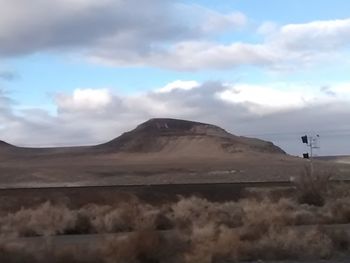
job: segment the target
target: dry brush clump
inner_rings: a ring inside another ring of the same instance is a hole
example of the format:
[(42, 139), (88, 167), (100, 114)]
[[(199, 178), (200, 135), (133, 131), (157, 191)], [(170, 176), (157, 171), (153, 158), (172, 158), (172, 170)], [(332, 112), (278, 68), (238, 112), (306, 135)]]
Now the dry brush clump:
[(271, 227), (258, 239), (253, 241), (243, 242), (241, 250), (241, 258), (245, 260), (263, 259), (268, 260), (300, 259), (312, 259), (327, 258), (331, 256), (334, 248), (331, 238), (318, 229), (309, 229), (301, 231), (294, 228), (279, 228)]
[(277, 200), (248, 198), (233, 202), (211, 202), (199, 197), (181, 198), (176, 202), (154, 206), (135, 199), (128, 202), (121, 202), (114, 206), (90, 204), (77, 209), (69, 209), (63, 205), (55, 205), (48, 202), (34, 208), (21, 210), (0, 217), (0, 236), (7, 241), (10, 237), (47, 236), (78, 234), (114, 234), (86, 249), (78, 246), (61, 247), (48, 244), (31, 249), (0, 242), (0, 262), (27, 262), (23, 258), (30, 258), (32, 262), (136, 262), (182, 262), (186, 263), (207, 262), (235, 262), (241, 260), (326, 258), (338, 251), (348, 251), (350, 243), (348, 233), (306, 226), (339, 223), (350, 223), (350, 196), (342, 195), (326, 199), (323, 206), (307, 204), (300, 204), (297, 199), (281, 198)]
[(311, 259), (328, 258), (340, 247), (344, 252), (344, 247), (349, 241), (348, 237), (339, 235), (335, 237), (319, 229), (302, 230), (281, 228), (271, 228), (261, 237), (256, 240), (245, 240), (238, 229), (233, 229), (208, 225), (209, 226), (194, 227), (189, 235), (180, 233), (163, 233), (156, 231), (145, 231), (135, 232), (122, 236), (110, 237), (95, 243), (89, 247), (79, 245), (59, 246), (48, 243), (36, 248), (25, 243), (8, 245), (8, 242), (0, 244), (0, 262), (22, 262), (40, 263), (45, 262), (96, 263), (100, 262), (107, 263), (134, 263), (157, 262), (169, 263), (226, 262), (234, 262), (260, 259), (265, 260), (302, 259)]
[(163, 230), (172, 228), (170, 220), (164, 216), (165, 212), (161, 207), (157, 207), (137, 201), (132, 201), (134, 202), (121, 203), (114, 207), (108, 206), (101, 207), (94, 205), (89, 205), (78, 210), (78, 215), (88, 219), (90, 223), (94, 233), (105, 233), (126, 232), (148, 230)]
[(298, 201), (301, 203), (313, 205), (318, 206), (323, 206), (326, 200), (326, 198), (330, 189), (330, 181), (332, 177), (335, 173), (332, 169), (321, 169), (319, 168), (316, 170), (313, 162), (311, 160), (308, 165), (304, 166), (304, 170), (302, 172), (294, 181), (294, 183), (297, 189), (298, 195)]
[(12, 213), (0, 218), (0, 234), (16, 234), (20, 236), (45, 236), (52, 235), (63, 234), (67, 228), (71, 228), (75, 223), (76, 216), (76, 212), (68, 209), (66, 206), (60, 205), (55, 206), (48, 202), (47, 202), (34, 209), (22, 209), (14, 213)]
[(321, 229), (313, 228), (306, 229), (275, 227), (270, 227), (264, 231), (263, 235), (257, 235), (247, 239), (244, 229), (228, 229), (224, 227), (216, 227), (211, 225), (198, 228), (194, 228), (190, 236), (189, 250), (185, 254), (185, 262), (189, 263), (202, 262), (231, 262), (257, 260), (260, 259), (267, 260), (304, 259), (320, 259), (331, 257), (339, 247), (339, 238), (344, 245), (349, 239), (347, 236), (337, 237), (330, 235)]
[(209, 223), (216, 225), (222, 225), (233, 228), (242, 225), (242, 215), (243, 209), (235, 202), (222, 202), (224, 203), (211, 202), (205, 199), (200, 198), (196, 197), (191, 197), (189, 198), (182, 198), (177, 202), (170, 206), (170, 209), (168, 210), (167, 217), (171, 219), (174, 225), (178, 227), (190, 228), (194, 225), (206, 225)]
[(63, 205), (53, 205), (49, 201), (35, 208), (25, 209), (20, 209), (19, 211), (0, 217), (0, 235), (13, 235), (22, 237), (31, 236), (49, 236), (67, 234), (84, 234), (107, 233), (128, 232), (142, 230), (162, 230), (172, 228), (171, 222), (165, 215), (161, 208), (135, 201), (127, 203), (121, 203), (116, 206), (100, 205), (90, 204), (78, 209), (72, 210)]
[(95, 239), (91, 245), (56, 243), (52, 240), (43, 241), (41, 240), (36, 240), (34, 246), (32, 241), (10, 239), (4, 239), (0, 240), (0, 262), (13, 263), (45, 263), (49, 262), (58, 263), (131, 263), (164, 262), (169, 263), (176, 263), (183, 262), (183, 257), (186, 246), (185, 240), (180, 236), (172, 233), (171, 238), (165, 237), (160, 232), (144, 230), (118, 236), (118, 235)]

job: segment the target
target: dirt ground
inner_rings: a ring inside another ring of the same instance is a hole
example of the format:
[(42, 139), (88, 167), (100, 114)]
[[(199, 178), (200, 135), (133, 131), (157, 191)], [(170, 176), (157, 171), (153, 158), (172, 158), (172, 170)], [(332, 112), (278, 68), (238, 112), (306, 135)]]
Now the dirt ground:
[[(238, 154), (219, 158), (211, 157), (191, 158), (184, 156), (175, 157), (155, 155), (147, 155), (105, 154), (77, 156), (73, 155), (22, 156), (9, 158), (0, 156), (0, 187), (24, 187), (66, 186), (89, 185), (103, 185), (166, 184), (177, 183), (181, 184), (192, 183), (221, 183), (259, 181), (288, 181), (293, 177), (298, 176), (309, 163), (303, 159), (288, 156), (271, 154), (255, 155)], [(321, 161), (317, 161), (317, 168), (324, 171), (335, 171), (336, 175), (346, 179), (350, 170), (350, 165)]]
[(202, 197), (214, 202), (237, 200), (243, 197), (248, 193), (250, 189), (265, 189), (271, 197), (289, 196), (296, 190), (287, 183), (271, 183), (263, 184), (241, 183), (239, 184), (178, 184), (139, 186), (115, 186), (93, 187), (43, 188), (4, 189), (0, 189), (0, 212), (5, 213), (19, 210), (21, 207), (26, 208), (34, 207), (48, 201), (54, 204), (64, 204), (70, 208), (78, 208), (91, 203), (103, 205), (115, 205), (121, 202), (129, 201), (135, 197), (147, 203), (154, 204), (160, 204), (177, 200), (179, 196), (187, 197), (194, 196)]

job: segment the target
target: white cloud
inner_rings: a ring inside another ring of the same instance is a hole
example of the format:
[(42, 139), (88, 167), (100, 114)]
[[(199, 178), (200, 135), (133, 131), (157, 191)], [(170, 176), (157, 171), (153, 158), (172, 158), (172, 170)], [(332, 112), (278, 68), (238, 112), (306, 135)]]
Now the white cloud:
[(198, 30), (204, 33), (216, 34), (221, 33), (226, 31), (230, 32), (235, 31), (243, 27), (247, 24), (248, 19), (243, 13), (239, 12), (221, 13), (205, 7), (197, 5), (191, 5), (177, 4), (177, 12), (181, 13), (182, 17), (184, 15), (188, 17), (188, 22), (194, 26)]
[(333, 87), (329, 87), (329, 89), (332, 93), (333, 91), (334, 96), (338, 97), (338, 99), (343, 99), (350, 100), (350, 83), (341, 83)]
[(56, 100), (58, 108), (71, 111), (78, 110), (97, 110), (105, 107), (109, 105), (112, 101), (112, 96), (108, 89), (75, 89), (72, 96), (62, 95), (57, 95)]
[[(0, 56), (14, 56), (46, 51), (58, 51), (76, 54), (96, 63), (103, 63), (115, 66), (148, 66), (181, 70), (224, 69), (230, 69), (244, 65), (252, 65), (266, 69), (279, 70), (299, 69), (315, 65), (334, 63), (345, 60), (344, 52), (349, 48), (350, 38), (350, 19), (327, 20), (298, 24), (288, 24), (280, 26), (271, 22), (265, 22), (257, 28), (256, 32), (244, 31), (250, 40), (260, 33), (263, 39), (259, 42), (239, 41), (224, 42), (220, 41), (221, 34), (228, 34), (234, 38), (237, 30), (246, 28), (248, 18), (240, 12), (219, 12), (202, 6), (185, 4), (168, 0), (144, 0), (142, 9), (133, 8), (140, 3), (135, 0), (126, 1), (112, 0), (95, 1), (89, 0), (53, 0), (49, 2), (41, 0), (26, 1), (18, 0), (9, 1), (0, 0)], [(48, 13), (47, 10), (56, 10)]]
[(140, 54), (130, 53), (125, 53), (121, 54), (109, 49), (98, 49), (89, 54), (94, 61), (116, 66), (134, 65), (135, 66), (153, 66), (178, 70), (226, 69), (230, 69), (245, 65), (251, 65), (272, 70), (300, 70), (306, 67), (311, 67), (317, 65), (328, 65), (344, 62), (350, 38), (350, 19), (339, 20), (319, 21), (302, 24), (290, 24), (279, 27), (271, 22), (265, 22), (257, 29), (258, 33), (264, 35), (264, 40), (259, 43), (235, 42), (223, 44), (213, 40), (209, 41), (205, 39), (181, 40), (165, 46), (161, 46), (149, 53)]
[[(158, 53), (143, 57), (137, 56), (130, 57), (127, 63), (138, 66), (143, 65), (143, 66), (152, 65), (162, 68), (169, 68), (177, 70), (191, 70), (189, 71), (204, 69), (228, 69), (245, 65), (256, 65), (266, 67), (278, 63), (281, 57), (276, 50), (272, 50), (263, 45), (255, 45), (240, 43), (235, 43), (231, 45), (223, 45), (211, 42), (195, 41), (190, 41), (186, 42), (180, 42), (173, 46), (168, 50), (164, 50)], [(116, 66), (121, 65), (127, 65), (119, 58), (116, 61), (113, 56), (99, 56), (97, 57), (93, 57), (94, 61)]]
[(277, 24), (271, 21), (268, 21), (264, 22), (258, 27), (257, 32), (259, 34), (264, 35), (266, 36), (275, 34), (278, 30), (279, 28)]
[(281, 27), (275, 41), (280, 41), (282, 46), (288, 49), (293, 50), (310, 50), (314, 52), (320, 51), (324, 51), (328, 52), (337, 48), (341, 48), (345, 46), (349, 46), (350, 34), (350, 19), (319, 21), (314, 21), (309, 23), (301, 24), (292, 24), (286, 25)]
[(267, 114), (279, 110), (294, 108), (298, 108), (304, 106), (304, 102), (302, 97), (298, 93), (294, 92), (285, 92), (269, 88), (262, 88), (258, 86), (244, 85), (237, 85), (239, 86), (228, 90), (226, 90), (219, 94), (220, 98), (231, 103), (247, 103), (250, 110), (255, 113), (259, 115)]
[(163, 87), (157, 90), (156, 92), (170, 92), (174, 90), (189, 90), (198, 87), (200, 84), (196, 81), (187, 81), (177, 80), (167, 84)]
[(229, 31), (235, 30), (240, 27), (242, 27), (247, 24), (247, 19), (245, 15), (242, 13), (238, 12), (234, 12), (226, 14), (222, 14), (211, 10), (210, 11), (208, 15), (205, 19), (206, 20), (201, 27), (204, 32), (212, 33), (213, 32), (219, 32), (227, 30), (231, 30)]
[(285, 110), (296, 109), (306, 107), (313, 104), (328, 103), (332, 98), (331, 98), (313, 86), (300, 83), (292, 85), (287, 85), (284, 83), (272, 83), (259, 85), (243, 84), (239, 83), (234, 85), (230, 88), (223, 91), (218, 94), (219, 97), (224, 100), (231, 103), (246, 103), (250, 110), (257, 115), (263, 115)]

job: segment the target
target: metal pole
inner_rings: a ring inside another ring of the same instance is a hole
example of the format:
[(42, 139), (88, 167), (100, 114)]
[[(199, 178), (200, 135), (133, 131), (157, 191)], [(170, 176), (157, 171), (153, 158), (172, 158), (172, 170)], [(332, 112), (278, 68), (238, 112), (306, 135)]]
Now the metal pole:
[(310, 136), (310, 144), (309, 142), (310, 150), (310, 157), (312, 160), (313, 156), (313, 138), (314, 137)]

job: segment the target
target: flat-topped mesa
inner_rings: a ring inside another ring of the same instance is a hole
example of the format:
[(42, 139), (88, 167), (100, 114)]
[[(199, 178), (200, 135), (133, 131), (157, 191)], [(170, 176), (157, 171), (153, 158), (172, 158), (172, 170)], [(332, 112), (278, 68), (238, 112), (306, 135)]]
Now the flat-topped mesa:
[(99, 151), (137, 153), (157, 153), (168, 154), (205, 155), (207, 154), (220, 156), (220, 154), (226, 154), (248, 152), (271, 153), (286, 154), (283, 150), (269, 142), (257, 139), (236, 136), (227, 132), (223, 129), (217, 126), (203, 123), (184, 120), (164, 118), (151, 119), (137, 126), (134, 130), (124, 133), (119, 137), (96, 147)]
[(201, 135), (224, 136), (233, 136), (228, 133), (223, 129), (217, 126), (198, 122), (184, 120), (165, 118), (153, 118), (137, 126), (133, 131), (136, 132), (140, 132), (149, 133), (153, 135), (167, 136), (168, 135), (184, 136), (189, 135)]

